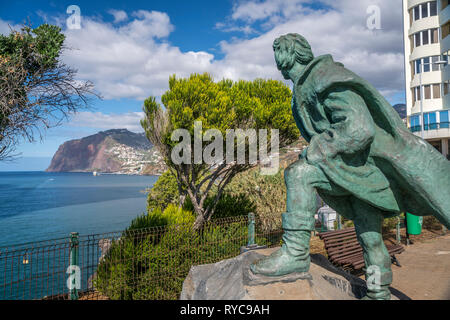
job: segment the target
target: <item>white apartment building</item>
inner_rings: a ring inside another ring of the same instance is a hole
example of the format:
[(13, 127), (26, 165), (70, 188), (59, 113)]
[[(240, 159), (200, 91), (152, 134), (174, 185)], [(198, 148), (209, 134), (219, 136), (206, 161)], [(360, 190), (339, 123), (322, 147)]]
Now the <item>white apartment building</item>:
[(449, 144), (450, 134), (450, 127), (449, 123), (450, 109), (450, 9), (449, 0), (426, 1), (422, 0), (403, 0), (404, 34), (406, 93), (407, 121), (408, 126), (413, 133), (424, 138), (450, 160), (450, 148)]

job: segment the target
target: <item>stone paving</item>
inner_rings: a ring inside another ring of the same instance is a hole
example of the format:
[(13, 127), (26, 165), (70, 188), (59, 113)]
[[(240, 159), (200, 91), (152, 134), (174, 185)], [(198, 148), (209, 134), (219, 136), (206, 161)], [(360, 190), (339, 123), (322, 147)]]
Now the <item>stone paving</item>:
[(405, 295), (414, 300), (450, 300), (450, 234), (420, 242), (414, 242), (414, 244), (405, 247), (405, 252), (397, 256), (402, 268), (392, 264), (393, 275), (394, 279), (391, 287), (401, 292)]

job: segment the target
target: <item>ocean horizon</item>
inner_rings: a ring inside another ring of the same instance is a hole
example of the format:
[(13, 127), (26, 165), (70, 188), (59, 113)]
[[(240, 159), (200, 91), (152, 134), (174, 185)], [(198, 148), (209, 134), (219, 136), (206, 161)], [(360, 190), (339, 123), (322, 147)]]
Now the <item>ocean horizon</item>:
[(65, 172), (59, 173), (40, 171), (0, 171), (0, 247), (50, 239), (69, 237), (71, 232), (77, 232), (81, 235), (94, 234), (116, 231), (120, 231), (126, 228), (135, 217), (144, 213), (146, 209), (146, 189), (152, 187), (158, 176), (125, 175), (119, 174), (102, 174), (95, 176), (91, 173)]
[(0, 172), (32, 172), (45, 171), (49, 166), (53, 157), (18, 157), (11, 160), (5, 161), (0, 161)]

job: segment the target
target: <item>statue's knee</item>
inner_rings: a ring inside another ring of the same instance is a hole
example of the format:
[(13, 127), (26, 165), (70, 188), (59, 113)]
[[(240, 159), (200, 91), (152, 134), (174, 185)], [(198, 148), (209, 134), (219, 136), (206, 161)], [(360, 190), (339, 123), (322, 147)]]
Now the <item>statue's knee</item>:
[(295, 162), (286, 168), (284, 173), (285, 181), (288, 186), (291, 185), (297, 185), (303, 183), (307, 183), (308, 179), (308, 173), (309, 169), (308, 166), (309, 166), (304, 160), (300, 160)]
[(368, 232), (363, 234), (359, 235), (360, 241), (364, 247), (368, 250), (383, 250), (384, 243), (381, 234), (373, 232)]

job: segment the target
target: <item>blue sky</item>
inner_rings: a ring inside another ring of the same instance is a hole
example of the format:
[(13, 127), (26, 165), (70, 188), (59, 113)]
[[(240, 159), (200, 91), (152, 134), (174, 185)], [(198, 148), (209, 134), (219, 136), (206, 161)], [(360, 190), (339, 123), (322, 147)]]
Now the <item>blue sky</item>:
[(195, 50), (209, 50), (216, 47), (221, 38), (221, 32), (213, 28), (216, 22), (222, 20), (227, 12), (231, 12), (232, 2), (228, 1), (140, 1), (55, 1), (19, 1), (15, 0), (0, 4), (0, 16), (3, 20), (12, 21), (16, 23), (24, 21), (29, 17), (33, 24), (38, 25), (45, 21), (45, 16), (50, 23), (52, 18), (64, 18), (69, 16), (66, 12), (68, 6), (74, 4), (80, 7), (82, 16), (96, 17), (100, 18), (105, 22), (114, 22), (114, 16), (108, 13), (108, 10), (122, 10), (128, 13), (139, 10), (160, 11), (168, 14), (172, 23), (177, 26), (173, 33), (167, 39), (173, 43), (182, 46), (184, 51)]
[[(173, 73), (183, 77), (195, 72), (209, 72), (217, 79), (226, 78), (251, 80), (257, 77), (282, 79), (274, 64), (271, 46), (274, 37), (290, 32), (302, 33), (309, 40), (316, 55), (330, 53), (339, 61), (374, 84), (392, 104), (404, 102), (403, 48), (401, 22), (401, 2), (386, 0), (371, 1), (335, 0), (312, 0), (183, 1), (16, 1), (0, 2), (0, 33), (8, 33), (9, 25), (15, 28), (27, 20), (35, 27), (45, 22), (60, 25), (66, 35), (66, 44), (73, 49), (65, 52), (62, 58), (65, 63), (76, 68), (80, 79), (92, 81), (104, 99), (94, 103), (91, 110), (79, 113), (61, 126), (47, 130), (42, 142), (20, 144), (18, 150), (24, 158), (15, 164), (0, 163), (0, 170), (45, 170), (46, 164), (62, 142), (112, 128), (127, 128), (133, 131), (140, 131), (139, 120), (142, 116), (142, 100), (151, 95), (158, 97), (167, 89), (168, 77)], [(77, 4), (81, 11), (81, 29), (69, 30), (66, 24), (68, 5)], [(367, 8), (375, 3), (381, 10), (381, 30), (371, 30), (367, 28)], [(39, 162), (36, 157), (45, 158)]]

